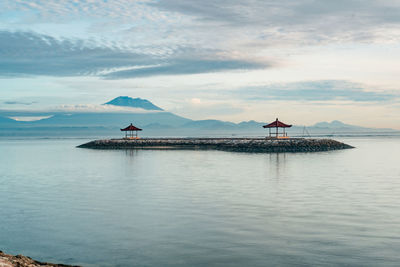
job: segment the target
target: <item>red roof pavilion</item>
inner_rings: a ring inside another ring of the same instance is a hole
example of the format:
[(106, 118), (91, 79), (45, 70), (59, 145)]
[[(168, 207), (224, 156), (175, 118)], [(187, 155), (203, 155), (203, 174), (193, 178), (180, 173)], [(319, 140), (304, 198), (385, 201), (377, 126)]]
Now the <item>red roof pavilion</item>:
[(289, 128), (293, 126), (291, 125), (289, 125), (282, 122), (278, 120), (278, 118), (276, 118), (276, 120), (273, 122), (269, 124), (263, 126), (263, 128), (278, 128), (276, 127), (283, 128)]
[(120, 130), (122, 131), (142, 131), (142, 129), (136, 127), (131, 123), (129, 126), (123, 129)]
[(287, 138), (287, 134), (285, 132), (285, 128), (289, 128), (293, 126), (291, 125), (289, 125), (282, 122), (278, 120), (278, 118), (276, 118), (276, 120), (273, 122), (269, 124), (263, 126), (263, 128), (269, 128), (269, 135), (271, 138), (271, 128), (276, 128), (276, 138), (279, 138), (278, 128), (283, 128), (283, 130), (282, 137), (280, 137), (281, 138)]
[[(124, 131), (126, 132), (125, 137), (126, 138), (130, 138), (132, 139), (137, 138), (135, 139), (139, 138), (137, 136), (137, 131), (142, 131), (142, 129), (135, 127), (132, 123), (127, 127), (119, 130)], [(133, 133), (133, 132), (135, 132), (135, 137)]]

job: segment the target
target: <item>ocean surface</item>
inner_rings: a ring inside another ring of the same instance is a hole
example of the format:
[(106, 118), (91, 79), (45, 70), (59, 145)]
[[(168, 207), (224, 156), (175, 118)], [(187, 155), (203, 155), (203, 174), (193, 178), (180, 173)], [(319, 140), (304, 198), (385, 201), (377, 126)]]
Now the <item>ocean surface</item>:
[(23, 254), (42, 261), (89, 266), (331, 266), (339, 265), (358, 266), (400, 266), (400, 137), (339, 138), (356, 149), (314, 153), (251, 154), (215, 151), (105, 150), (81, 149), (74, 147), (87, 141), (82, 139), (62, 139), (0, 140), (0, 250), (12, 254)]

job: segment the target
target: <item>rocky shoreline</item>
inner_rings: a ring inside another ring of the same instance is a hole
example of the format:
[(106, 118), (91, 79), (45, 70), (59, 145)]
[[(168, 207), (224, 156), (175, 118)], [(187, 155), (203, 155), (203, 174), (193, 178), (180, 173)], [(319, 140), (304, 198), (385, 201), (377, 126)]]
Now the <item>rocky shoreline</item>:
[(25, 256), (21, 255), (13, 255), (5, 254), (4, 252), (0, 251), (0, 267), (53, 267), (80, 267), (78, 266), (74, 266), (62, 264), (56, 264), (44, 262), (37, 261)]
[(113, 139), (95, 140), (78, 146), (79, 148), (102, 149), (171, 149), (210, 150), (216, 150), (237, 152), (260, 153), (295, 152), (315, 152), (354, 148), (347, 144), (330, 139), (308, 139), (300, 138), (278, 139), (254, 138), (144, 138), (142, 139)]

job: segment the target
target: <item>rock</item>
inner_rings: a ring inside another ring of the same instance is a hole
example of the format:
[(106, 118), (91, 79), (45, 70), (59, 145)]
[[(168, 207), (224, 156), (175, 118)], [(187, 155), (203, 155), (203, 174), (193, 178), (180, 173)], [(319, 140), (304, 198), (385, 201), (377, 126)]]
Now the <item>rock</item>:
[(77, 146), (81, 148), (104, 149), (183, 149), (206, 150), (217, 150), (237, 152), (260, 153), (293, 152), (314, 152), (353, 148), (352, 146), (330, 139), (308, 139), (300, 138), (278, 139), (252, 138), (146, 138), (142, 139), (114, 139), (96, 140)]
[(44, 262), (40, 262), (32, 259), (28, 257), (21, 255), (17, 255), (15, 256), (6, 254), (1, 251), (0, 252), (0, 267), (52, 267), (77, 267), (79, 266), (74, 266), (62, 264), (56, 264)]

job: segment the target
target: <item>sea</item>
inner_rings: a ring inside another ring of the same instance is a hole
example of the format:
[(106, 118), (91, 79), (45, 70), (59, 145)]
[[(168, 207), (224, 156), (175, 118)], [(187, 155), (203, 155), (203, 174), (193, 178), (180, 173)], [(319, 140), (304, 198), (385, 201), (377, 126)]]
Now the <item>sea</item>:
[(93, 150), (75, 147), (90, 140), (77, 138), (65, 139), (30, 139), (0, 138), (0, 250), (10, 254), (22, 254), (41, 261), (88, 266), (400, 266), (400, 136), (352, 136), (334, 138), (356, 147), (352, 149), (312, 153), (285, 153), (259, 154), (216, 151), (164, 150)]

